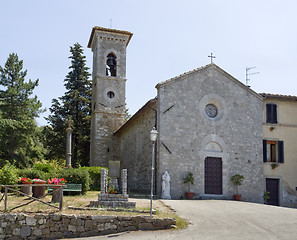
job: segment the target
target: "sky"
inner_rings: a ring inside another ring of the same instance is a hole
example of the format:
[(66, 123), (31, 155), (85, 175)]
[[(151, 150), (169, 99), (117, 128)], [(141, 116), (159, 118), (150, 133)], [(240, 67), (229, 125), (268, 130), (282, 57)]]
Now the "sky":
[(3, 67), (10, 53), (17, 53), (20, 59), (24, 61), (24, 69), (28, 70), (27, 79), (35, 80), (39, 78), (39, 85), (34, 92), (47, 110), (36, 120), (39, 126), (48, 124), (44, 118), (49, 115), (49, 108), (52, 104), (52, 100), (65, 94), (64, 81), (65, 77), (69, 71), (70, 61), (70, 47), (77, 43), (82, 44), (87, 61), (87, 65), (92, 72), (92, 51), (87, 46), (92, 28), (97, 26), (133, 32), (133, 36), (127, 48), (127, 74), (126, 101), (130, 114), (134, 114), (149, 100), (155, 97), (157, 93), (155, 88), (156, 84), (210, 63), (209, 54), (214, 53), (214, 63), (245, 84), (246, 80), (246, 68), (254, 67), (249, 73), (260, 73), (249, 75), (250, 80), (249, 84), (254, 91), (260, 92), (289, 95), (297, 95), (296, 81), (297, 77), (296, 65), (297, 61), (297, 0), (188, 0), (151, 0), (147, 1), (135, 0), (80, 0), (0, 0), (0, 66)]

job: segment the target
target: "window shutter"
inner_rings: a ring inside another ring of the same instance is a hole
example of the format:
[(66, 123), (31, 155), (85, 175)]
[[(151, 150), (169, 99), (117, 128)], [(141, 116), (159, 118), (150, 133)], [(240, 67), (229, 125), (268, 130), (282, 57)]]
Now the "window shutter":
[(266, 123), (271, 123), (272, 121), (271, 117), (272, 109), (272, 105), (270, 104), (266, 104)]
[(272, 112), (271, 117), (272, 123), (277, 123), (277, 105), (275, 104), (271, 104), (272, 109), (271, 109), (272, 111), (271, 114)]
[(278, 162), (280, 163), (284, 163), (284, 142), (282, 141), (278, 141)]
[(267, 141), (265, 140), (263, 140), (263, 162), (267, 162)]

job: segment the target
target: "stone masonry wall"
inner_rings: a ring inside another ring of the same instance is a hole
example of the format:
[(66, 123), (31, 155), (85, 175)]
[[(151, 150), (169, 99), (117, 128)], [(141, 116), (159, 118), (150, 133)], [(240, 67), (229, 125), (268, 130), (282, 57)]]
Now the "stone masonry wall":
[(128, 177), (127, 175), (128, 183), (128, 190), (135, 192), (142, 192), (147, 193), (150, 191), (151, 177), (151, 168), (152, 148), (150, 140), (150, 133), (152, 129), (155, 125), (155, 111), (152, 109), (156, 109), (156, 99), (151, 100), (140, 110), (127, 122), (128, 126), (124, 125), (116, 135), (119, 140), (120, 155), (121, 165), (121, 169), (128, 169)]
[(50, 215), (40, 214), (33, 215), (19, 214), (0, 214), (0, 239), (52, 239), (68, 237), (83, 237), (100, 235), (125, 231), (146, 230), (157, 230), (170, 228), (177, 223), (175, 219), (160, 219), (143, 216), (101, 216), (97, 215), (93, 216), (81, 215), (72, 215), (54, 214)]
[[(167, 170), (171, 178), (171, 196), (177, 200), (189, 189), (183, 182), (183, 178), (189, 172), (193, 172), (195, 180), (193, 190), (200, 198), (232, 199), (237, 190), (230, 181), (231, 175), (240, 174), (244, 176), (243, 185), (239, 187), (239, 191), (242, 195), (242, 199), (253, 202), (263, 202), (264, 181), (262, 163), (262, 101), (261, 97), (214, 64), (212, 64), (158, 85), (158, 129), (159, 133), (158, 146), (158, 177), (157, 182), (161, 182), (161, 175)], [(205, 194), (205, 186), (204, 169), (206, 157), (222, 158), (222, 187), (223, 195)], [(217, 108), (217, 116), (213, 118), (208, 117), (205, 112), (206, 104), (214, 104)], [(159, 196), (161, 192), (160, 186), (158, 192)]]

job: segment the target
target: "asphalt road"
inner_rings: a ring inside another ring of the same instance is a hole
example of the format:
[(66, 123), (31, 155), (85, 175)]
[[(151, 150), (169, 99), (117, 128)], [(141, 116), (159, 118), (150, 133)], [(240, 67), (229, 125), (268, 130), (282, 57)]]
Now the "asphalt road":
[(215, 239), (229, 239), (227, 240), (239, 239), (244, 240), (249, 239), (253, 240), (257, 239), (274, 240), (284, 239), (297, 240), (297, 209), (279, 207), (242, 202), (217, 200), (164, 200), (165, 204), (176, 210), (177, 214), (182, 217), (188, 219), (191, 223), (187, 229), (179, 230), (151, 231), (144, 231), (132, 232), (85, 238), (78, 239), (99, 240), (103, 239), (126, 240), (149, 240), (154, 239), (159, 240), (172, 240)]

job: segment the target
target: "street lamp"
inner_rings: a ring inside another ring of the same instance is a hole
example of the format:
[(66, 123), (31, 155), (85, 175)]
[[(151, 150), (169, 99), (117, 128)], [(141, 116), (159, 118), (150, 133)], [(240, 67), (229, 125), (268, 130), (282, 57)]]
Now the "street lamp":
[(151, 172), (152, 170), (151, 179), (151, 191), (150, 208), (150, 216), (152, 216), (152, 207), (153, 193), (154, 177), (154, 165), (155, 149), (155, 141), (156, 143), (158, 133), (155, 127), (153, 127), (152, 131), (150, 133), (150, 139), (152, 143), (152, 167)]

